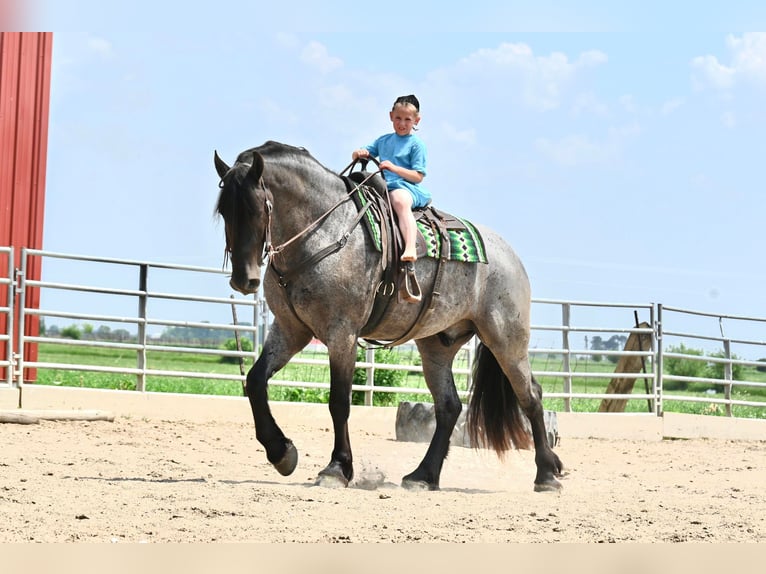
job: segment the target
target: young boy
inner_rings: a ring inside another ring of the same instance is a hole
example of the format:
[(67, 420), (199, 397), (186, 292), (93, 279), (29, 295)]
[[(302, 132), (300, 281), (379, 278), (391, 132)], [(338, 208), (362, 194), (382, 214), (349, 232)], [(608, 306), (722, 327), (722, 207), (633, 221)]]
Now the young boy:
[(413, 133), (420, 120), (418, 99), (413, 95), (397, 97), (390, 112), (390, 119), (393, 125), (394, 132), (379, 137), (371, 144), (356, 150), (351, 154), (354, 160), (371, 156), (378, 157), (389, 192), (391, 203), (398, 217), (399, 225), (405, 244), (401, 260), (405, 262), (413, 262), (417, 259), (416, 250), (416, 222), (412, 212), (414, 208), (427, 206), (431, 199), (431, 193), (421, 185), (426, 173), (426, 148), (424, 142)]

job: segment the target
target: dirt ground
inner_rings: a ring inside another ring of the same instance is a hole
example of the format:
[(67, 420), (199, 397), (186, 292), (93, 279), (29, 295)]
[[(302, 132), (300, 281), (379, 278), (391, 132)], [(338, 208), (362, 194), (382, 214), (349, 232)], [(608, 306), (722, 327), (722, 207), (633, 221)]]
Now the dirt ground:
[(564, 438), (556, 450), (567, 468), (561, 494), (533, 493), (534, 463), (532, 451), (511, 452), (503, 463), (492, 453), (453, 446), (445, 464), (439, 492), (409, 492), (399, 486), (401, 477), (415, 467), (425, 452), (426, 444), (397, 441), (387, 432), (351, 428), (357, 478), (349, 489), (329, 489), (313, 486), (314, 477), (327, 463), (333, 442), (329, 424), (294, 424), (284, 429), (300, 451), (299, 466), (291, 477), (281, 477), (267, 462), (250, 423), (169, 421), (121, 416), (110, 422), (42, 422), (36, 425), (0, 424), (0, 542), (557, 542), (753, 542), (766, 540), (766, 441), (690, 440), (641, 441)]

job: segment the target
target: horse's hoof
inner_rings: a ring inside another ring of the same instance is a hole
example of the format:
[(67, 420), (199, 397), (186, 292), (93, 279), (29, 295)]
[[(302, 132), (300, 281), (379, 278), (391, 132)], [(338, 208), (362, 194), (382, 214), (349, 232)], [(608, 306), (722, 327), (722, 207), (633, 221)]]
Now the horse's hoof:
[(563, 487), (560, 482), (554, 479), (545, 482), (539, 483), (535, 483), (534, 488), (534, 492), (560, 492)]
[(419, 480), (411, 480), (403, 479), (401, 485), (406, 490), (415, 492), (422, 491), (434, 491), (439, 490), (438, 485), (431, 485), (425, 481)]
[(280, 461), (274, 464), (275, 467), (281, 475), (286, 476), (290, 475), (296, 468), (298, 460), (298, 452), (292, 442), (288, 440), (285, 453)]
[(348, 487), (349, 481), (345, 477), (332, 474), (320, 474), (315, 481), (315, 485), (327, 488), (344, 488)]

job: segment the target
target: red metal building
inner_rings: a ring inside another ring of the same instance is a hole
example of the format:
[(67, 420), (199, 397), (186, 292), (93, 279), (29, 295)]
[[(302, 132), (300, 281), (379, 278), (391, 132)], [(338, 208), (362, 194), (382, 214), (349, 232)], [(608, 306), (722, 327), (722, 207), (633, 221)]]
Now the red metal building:
[[(52, 49), (53, 36), (50, 32), (30, 33), (0, 32), (0, 246), (11, 246), (14, 250), (15, 267), (21, 268), (21, 247), (41, 249), (42, 245), (49, 114)], [(39, 291), (35, 289), (27, 293), (26, 306), (39, 308)], [(24, 327), (27, 335), (36, 335), (40, 327), (36, 316)], [(40, 279), (40, 263), (34, 262), (27, 271), (30, 279)], [(37, 360), (37, 345), (31, 345), (23, 351), (30, 360)], [(0, 289), (0, 306), (7, 305), (7, 293)], [(7, 318), (0, 314), (0, 331), (5, 330)], [(0, 340), (0, 357), (5, 356), (5, 343)], [(34, 380), (36, 373), (30, 372), (24, 375), (26, 380)], [(15, 325), (14, 329), (18, 334), (19, 326)], [(0, 369), (0, 381), (4, 374)], [(18, 309), (13, 316), (19, 317)]]

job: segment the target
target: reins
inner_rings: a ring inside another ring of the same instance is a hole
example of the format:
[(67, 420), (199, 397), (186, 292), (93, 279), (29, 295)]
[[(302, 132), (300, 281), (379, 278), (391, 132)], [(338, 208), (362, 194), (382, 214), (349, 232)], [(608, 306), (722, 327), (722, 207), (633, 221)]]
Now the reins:
[[(308, 226), (278, 246), (271, 245), (270, 241), (271, 233), (270, 228), (272, 207), (267, 198), (267, 221), (264, 245), (265, 253), (271, 267), (277, 275), (280, 287), (286, 287), (291, 279), (306, 268), (317, 263), (326, 257), (344, 247), (352, 231), (361, 220), (372, 204), (368, 202), (358, 213), (346, 230), (335, 242), (330, 244), (286, 271), (281, 271), (276, 267), (275, 258), (288, 246), (314, 230), (338, 208), (343, 204), (351, 199), (354, 193), (358, 193), (364, 184), (380, 171), (372, 173), (359, 183), (349, 190), (345, 196)], [(341, 175), (350, 170), (359, 160), (354, 160), (339, 174)]]

